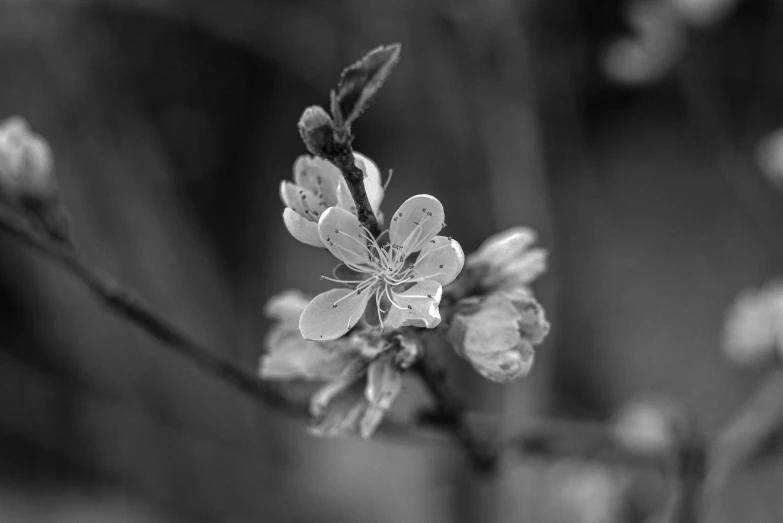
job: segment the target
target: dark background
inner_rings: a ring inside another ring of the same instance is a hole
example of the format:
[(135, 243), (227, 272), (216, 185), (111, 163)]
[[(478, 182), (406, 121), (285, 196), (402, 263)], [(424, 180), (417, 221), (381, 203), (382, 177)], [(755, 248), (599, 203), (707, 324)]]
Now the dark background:
[[(402, 62), (356, 129), (355, 147), (395, 174), (383, 206), (388, 212), (412, 194), (431, 193), (445, 203), (449, 233), (470, 253), (490, 232), (518, 224), (534, 226), (551, 254), (551, 269), (535, 286), (554, 326), (531, 376), (507, 387), (484, 382), (464, 364), (456, 363), (454, 379), (472, 409), (496, 413), (509, 426), (536, 414), (603, 420), (638, 393), (659, 393), (678, 398), (711, 436), (751, 392), (761, 371), (733, 368), (718, 351), (724, 311), (738, 290), (774, 275), (783, 262), (777, 225), (783, 217), (783, 198), (755, 167), (752, 154), (758, 140), (781, 125), (783, 25), (779, 1), (716, 1), (718, 16), (694, 22), (677, 11), (676, 3), (572, 0), (481, 1), (148, 0), (4, 0), (0, 4), (0, 117), (22, 114), (53, 146), (63, 201), (70, 207), (78, 245), (96, 265), (139, 291), (158, 311), (245, 369), (255, 369), (267, 323), (261, 311), (267, 297), (285, 288), (323, 289), (317, 277), (331, 269), (330, 256), (297, 243), (284, 230), (277, 188), (303, 150), (295, 125), (306, 105), (325, 104), (342, 68), (379, 43), (402, 42)], [(588, 486), (597, 482), (580, 464), (509, 461), (496, 481), (471, 479), (465, 458), (454, 449), (385, 441), (320, 441), (307, 435), (300, 420), (286, 420), (200, 371), (107, 311), (64, 271), (7, 238), (0, 237), (0, 521), (255, 521), (593, 521), (581, 509), (566, 514), (554, 497), (563, 473)], [(772, 502), (783, 475), (770, 466), (752, 477), (741, 476), (723, 493), (710, 521), (776, 521)], [(645, 42), (640, 51), (608, 63), (611, 44), (625, 37)], [(412, 383), (403, 401), (421, 401), (422, 392)]]

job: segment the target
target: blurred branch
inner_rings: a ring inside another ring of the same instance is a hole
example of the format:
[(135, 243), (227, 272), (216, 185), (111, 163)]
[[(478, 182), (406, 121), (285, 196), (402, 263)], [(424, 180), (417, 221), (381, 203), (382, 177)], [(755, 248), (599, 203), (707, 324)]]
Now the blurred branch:
[(761, 383), (756, 391), (743, 406), (740, 411), (726, 426), (717, 437), (711, 450), (710, 472), (707, 483), (707, 494), (711, 497), (719, 491), (733, 472), (756, 461), (773, 452), (780, 451), (780, 446), (774, 444), (783, 431), (783, 372), (775, 370)]
[(485, 472), (492, 471), (497, 463), (498, 453), (481, 444), (466, 422), (465, 416), (466, 412), (463, 404), (447, 383), (447, 374), (445, 370), (434, 358), (431, 350), (424, 350), (422, 356), (416, 365), (415, 370), (436, 401), (437, 407), (436, 418), (441, 426), (448, 427), (453, 431), (455, 437), (471, 459), (477, 470)]
[(101, 300), (115, 313), (140, 327), (170, 348), (189, 359), (204, 370), (244, 392), (262, 400), (269, 406), (279, 409), (289, 408), (289, 403), (279, 391), (271, 385), (239, 369), (210, 350), (202, 346), (156, 313), (132, 291), (110, 278), (91, 268), (77, 252), (68, 246), (50, 241), (33, 229), (24, 217), (4, 205), (0, 205), (0, 229), (13, 236), (57, 262), (85, 284), (93, 294)]

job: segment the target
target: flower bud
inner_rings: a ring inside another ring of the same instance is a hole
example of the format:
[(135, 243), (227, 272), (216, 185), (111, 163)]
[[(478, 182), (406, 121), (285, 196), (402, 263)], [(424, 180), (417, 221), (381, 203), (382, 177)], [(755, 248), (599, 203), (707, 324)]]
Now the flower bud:
[(321, 106), (312, 106), (305, 109), (298, 124), (299, 131), (303, 141), (308, 150), (313, 154), (320, 157), (329, 157), (335, 147), (334, 129), (334, 124), (328, 113)]
[(520, 290), (520, 292), (498, 292), (482, 297), (473, 297), (461, 300), (457, 303), (447, 336), (457, 352), (464, 358), (482, 375), (492, 381), (502, 383), (509, 382), (528, 373), (532, 367), (535, 355), (533, 347), (542, 342), (549, 329), (549, 325), (544, 316), (544, 311), (531, 295)]
[(15, 201), (22, 203), (29, 203), (48, 202), (57, 194), (57, 184), (53, 172), (53, 160), (50, 146), (42, 137), (32, 132), (24, 119), (20, 117), (12, 117), (0, 123), (0, 190), (8, 197)]
[(524, 227), (514, 227), (489, 237), (477, 251), (466, 258), (466, 269), (476, 277), (482, 290), (487, 291), (528, 285), (546, 270), (547, 251), (543, 248), (530, 248), (536, 240), (536, 233), (531, 229)]

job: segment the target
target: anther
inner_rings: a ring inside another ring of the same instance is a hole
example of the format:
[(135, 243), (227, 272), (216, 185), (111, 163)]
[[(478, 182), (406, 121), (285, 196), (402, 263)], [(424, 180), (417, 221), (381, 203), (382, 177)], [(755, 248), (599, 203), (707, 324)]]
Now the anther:
[(409, 305), (406, 307), (410, 310), (412, 310), (412, 306), (410, 305)]

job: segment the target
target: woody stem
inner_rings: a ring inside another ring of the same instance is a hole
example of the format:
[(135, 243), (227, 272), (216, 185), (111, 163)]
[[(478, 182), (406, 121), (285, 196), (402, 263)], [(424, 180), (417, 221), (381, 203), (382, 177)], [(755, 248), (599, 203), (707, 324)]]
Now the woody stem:
[(357, 215), (361, 224), (376, 238), (380, 235), (379, 224), (370, 204), (364, 185), (364, 173), (356, 166), (350, 137), (343, 141), (335, 140), (333, 146), (324, 151), (322, 157), (338, 167), (347, 185), (357, 209)]

